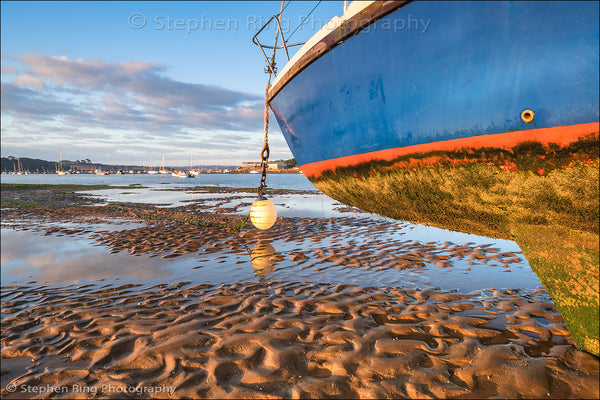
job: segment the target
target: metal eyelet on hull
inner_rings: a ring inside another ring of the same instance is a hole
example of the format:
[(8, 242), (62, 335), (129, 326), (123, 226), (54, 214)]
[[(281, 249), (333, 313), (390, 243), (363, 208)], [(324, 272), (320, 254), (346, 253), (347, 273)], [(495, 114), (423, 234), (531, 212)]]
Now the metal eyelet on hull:
[(522, 110), (521, 117), (522, 121), (528, 124), (532, 122), (533, 121), (535, 117), (535, 113), (531, 110), (527, 109), (523, 111)]

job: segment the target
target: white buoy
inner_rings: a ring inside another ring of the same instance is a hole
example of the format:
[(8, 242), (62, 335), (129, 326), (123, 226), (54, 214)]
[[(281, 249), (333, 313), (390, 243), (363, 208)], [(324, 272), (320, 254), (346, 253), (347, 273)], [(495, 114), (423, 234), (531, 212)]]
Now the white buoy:
[(250, 219), (255, 227), (261, 230), (267, 230), (273, 226), (277, 218), (277, 212), (275, 207), (273, 203), (264, 196), (260, 196), (258, 200), (253, 203), (250, 210)]

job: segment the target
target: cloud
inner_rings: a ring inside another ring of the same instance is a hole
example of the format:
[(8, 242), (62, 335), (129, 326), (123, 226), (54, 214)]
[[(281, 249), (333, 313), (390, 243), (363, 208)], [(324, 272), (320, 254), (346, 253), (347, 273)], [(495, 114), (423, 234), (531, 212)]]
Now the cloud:
[[(36, 54), (29, 54), (19, 57), (20, 67), (2, 67), (6, 71), (24, 71), (10, 80), (2, 82), (2, 115), (24, 124), (51, 122), (65, 129), (74, 129), (81, 132), (92, 129), (119, 130), (143, 133), (148, 137), (170, 135), (189, 135), (190, 130), (197, 132), (208, 132), (216, 130), (256, 132), (262, 130), (262, 96), (235, 91), (212, 85), (180, 82), (165, 76), (166, 68), (164, 64), (139, 61), (120, 63), (109, 63), (97, 60), (70, 59), (64, 56), (48, 56)], [(3, 134), (11, 134), (11, 129), (3, 123)]]
[(21, 56), (19, 60), (28, 70), (29, 77), (55, 84), (54, 90), (85, 96), (100, 93), (110, 96), (114, 101), (134, 105), (139, 109), (148, 111), (149, 116), (158, 109), (176, 110), (181, 111), (175, 115), (178, 119), (187, 114), (194, 116), (191, 122), (207, 129), (221, 127), (221, 123), (215, 126), (215, 122), (227, 117), (230, 128), (247, 129), (251, 126), (256, 127), (260, 121), (256, 114), (248, 112), (248, 108), (262, 108), (261, 96), (229, 90), (213, 85), (186, 83), (170, 79), (164, 75), (166, 68), (163, 64), (140, 61), (110, 64), (96, 60), (71, 60), (64, 56), (59, 57), (31, 54)]
[(1, 111), (3, 115), (9, 115), (18, 120), (33, 122), (71, 115), (77, 115), (81, 117), (91, 117), (88, 113), (68, 102), (61, 100), (53, 93), (31, 87), (21, 87), (15, 83), (1, 83)]
[(18, 76), (14, 79), (14, 83), (16, 86), (23, 87), (30, 87), (35, 89), (42, 90), (44, 89), (44, 84), (41, 79), (32, 76), (28, 74)]
[(13, 66), (2, 66), (1, 69), (1, 74), (13, 74), (17, 73), (17, 68)]

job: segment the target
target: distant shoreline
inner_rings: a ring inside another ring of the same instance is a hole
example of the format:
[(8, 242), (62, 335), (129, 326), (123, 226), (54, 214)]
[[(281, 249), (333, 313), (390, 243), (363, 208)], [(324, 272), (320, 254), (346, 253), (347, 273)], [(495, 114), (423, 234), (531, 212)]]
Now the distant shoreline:
[[(269, 174), (304, 174), (299, 169), (295, 168), (296, 169), (268, 169), (267, 172)], [(248, 170), (238, 171), (234, 171), (227, 172), (211, 171), (201, 172), (200, 174), (258, 174), (261, 172), (252, 172)], [(22, 173), (20, 174), (43, 175), (52, 175), (57, 173), (55, 172), (28, 172), (26, 173)], [(2, 175), (16, 175), (20, 173), (11, 171), (2, 171)], [(86, 172), (78, 171), (73, 174), (93, 175), (96, 173), (85, 171)], [(135, 174), (149, 174), (146, 172), (135, 172)], [(111, 174), (117, 174), (116, 171), (107, 171)], [(169, 169), (169, 174), (176, 170), (170, 171)], [(160, 175), (167, 175), (165, 174), (157, 174)]]

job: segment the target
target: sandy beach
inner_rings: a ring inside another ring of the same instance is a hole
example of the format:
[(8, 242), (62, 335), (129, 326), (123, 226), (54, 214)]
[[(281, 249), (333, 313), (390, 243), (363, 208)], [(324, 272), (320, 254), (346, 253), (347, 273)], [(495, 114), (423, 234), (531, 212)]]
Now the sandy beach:
[[(86, 237), (107, 251), (172, 260), (199, 253), (205, 259), (227, 252), (251, 257), (257, 281), (216, 285), (187, 281), (171, 282), (150, 286), (131, 280), (116, 284), (99, 281), (86, 284), (44, 284), (32, 281), (2, 286), (1, 398), (471, 398), (599, 398), (599, 360), (594, 356), (578, 350), (553, 302), (544, 290), (492, 289), (465, 293), (433, 287), (420, 289), (382, 285), (374, 286), (271, 279), (268, 271), (284, 261), (313, 271), (333, 265), (344, 269), (417, 270), (427, 263), (446, 271), (458, 260), (474, 264), (484, 260), (508, 271), (519, 255), (479, 246), (457, 246), (450, 243), (406, 242), (392, 253), (380, 235), (391, 227), (376, 221), (346, 217), (326, 218), (280, 218), (274, 228), (263, 233), (248, 225), (237, 235), (222, 226), (239, 222), (241, 216), (203, 211), (198, 203), (167, 210), (136, 204), (95, 205), (93, 200), (73, 193), (45, 195), (43, 205), (2, 209), (3, 228), (40, 231), (49, 236)], [(313, 247), (293, 248), (283, 254), (270, 247), (269, 238), (292, 243), (298, 235), (315, 243)], [(338, 232), (341, 225), (366, 232), (373, 238), (371, 243), (358, 243)], [(109, 221), (124, 228), (98, 232), (92, 225)], [(32, 202), (41, 195), (21, 193), (19, 198)], [(327, 239), (345, 243), (339, 246), (326, 246)]]
[[(51, 387), (68, 392), (54, 394), (61, 398), (93, 398), (95, 392), (111, 398), (136, 397), (136, 391), (160, 387), (172, 388), (172, 394), (146, 392), (147, 397), (200, 398), (448, 398), (595, 398), (598, 393), (598, 359), (576, 350), (553, 304), (540, 296), (523, 296), (518, 293), (494, 292), (484, 299), (466, 295), (428, 291), (383, 290), (375, 288), (295, 283), (245, 284), (216, 287), (187, 285), (183, 283), (139, 291), (134, 284), (114, 288), (80, 287), (61, 289), (21, 287), (3, 287), (3, 398), (23, 398), (22, 388)], [(18, 390), (11, 394), (5, 388), (12, 381)]]

